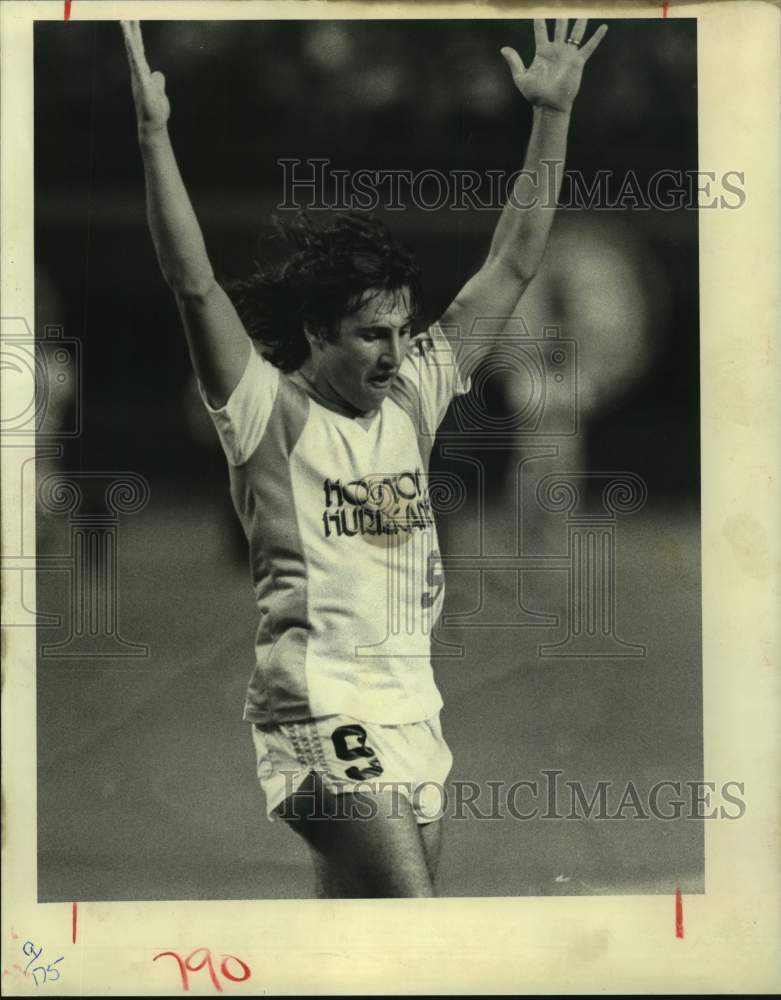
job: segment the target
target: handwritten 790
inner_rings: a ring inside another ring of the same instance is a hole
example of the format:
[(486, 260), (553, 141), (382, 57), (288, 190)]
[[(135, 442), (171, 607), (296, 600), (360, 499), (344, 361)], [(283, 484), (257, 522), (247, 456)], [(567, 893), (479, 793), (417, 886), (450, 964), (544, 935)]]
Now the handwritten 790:
[[(178, 964), (182, 987), (186, 992), (189, 988), (189, 973), (195, 973), (207, 968), (214, 988), (218, 991), (223, 991), (210, 949), (206, 948), (197, 948), (183, 959), (176, 951), (164, 951), (154, 956), (153, 961), (166, 956), (172, 957)], [(219, 967), (219, 974), (225, 979), (231, 982), (243, 982), (251, 978), (251, 971), (247, 964), (235, 956), (226, 954), (219, 956), (222, 960)], [(230, 963), (236, 963), (232, 971)]]

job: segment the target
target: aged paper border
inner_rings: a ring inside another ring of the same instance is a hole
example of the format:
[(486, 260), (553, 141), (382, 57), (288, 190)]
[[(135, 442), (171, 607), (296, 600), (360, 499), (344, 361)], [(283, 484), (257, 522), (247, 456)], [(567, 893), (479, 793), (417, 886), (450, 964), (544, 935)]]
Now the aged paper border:
[[(8, 629), (3, 638), (3, 992), (7, 995), (177, 994), (182, 990), (173, 964), (152, 962), (152, 955), (167, 948), (186, 954), (199, 945), (241, 956), (254, 970), (249, 982), (226, 986), (225, 993), (269, 994), (700, 992), (773, 992), (781, 988), (781, 858), (779, 608), (779, 475), (781, 420), (778, 335), (781, 232), (779, 208), (779, 8), (773, 3), (720, 0), (703, 4), (568, 6), (287, 2), (168, 0), (72, 0), (70, 18), (83, 19), (476, 17), (586, 16), (593, 17), (698, 17), (700, 170), (745, 170), (747, 200), (739, 211), (701, 211), (701, 385), (705, 779), (745, 781), (746, 814), (738, 821), (706, 821), (706, 894), (685, 899), (685, 938), (675, 939), (673, 898), (649, 896), (356, 901), (164, 902), (80, 904), (78, 943), (71, 944), (71, 906), (36, 903), (36, 846), (35, 637), (33, 629)], [(63, 18), (62, 0), (4, 1), (0, 6), (2, 57), (2, 315), (33, 318), (32, 21)], [(12, 970), (25, 935), (63, 956), (60, 982), (39, 988)], [(19, 516), (19, 454), (2, 447), (4, 540), (10, 517)], [(206, 975), (192, 977), (190, 993), (215, 993)], [(34, 551), (34, 522), (27, 518), (24, 551)]]

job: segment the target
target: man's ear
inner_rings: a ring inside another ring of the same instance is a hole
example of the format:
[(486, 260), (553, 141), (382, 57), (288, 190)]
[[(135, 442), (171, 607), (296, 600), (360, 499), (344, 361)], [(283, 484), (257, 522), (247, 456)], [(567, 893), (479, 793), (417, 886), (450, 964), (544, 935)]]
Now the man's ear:
[(304, 332), (311, 349), (322, 348), (326, 340), (326, 331), (324, 327), (316, 325), (306, 320), (303, 323)]

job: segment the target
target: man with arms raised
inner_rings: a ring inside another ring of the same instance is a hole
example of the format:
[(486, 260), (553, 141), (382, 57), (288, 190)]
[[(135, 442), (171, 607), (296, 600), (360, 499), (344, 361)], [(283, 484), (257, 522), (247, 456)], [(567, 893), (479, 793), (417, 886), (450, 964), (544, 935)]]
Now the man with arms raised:
[[(420, 298), (420, 276), (413, 257), (372, 217), (348, 213), (319, 228), (301, 214), (284, 227), (292, 251), (283, 266), (261, 270), (237, 286), (233, 299), (216, 283), (200, 230), (177, 166), (167, 130), (170, 109), (162, 75), (148, 68), (138, 22), (123, 22), (145, 172), (149, 224), (164, 277), (176, 296), (195, 374), (229, 462), (232, 496), (249, 543), (254, 590), (260, 614), (254, 669), (243, 715), (252, 725), (260, 778), (269, 812), (280, 816), (308, 842), (315, 867), (319, 896), (433, 896), (440, 841), (440, 801), (417, 791), (444, 785), (452, 760), (438, 724), (442, 703), (429, 662), (430, 633), (443, 602), (443, 578), (426, 484), (430, 444), (453, 396), (469, 389), (460, 349), (476, 318), (510, 316), (541, 261), (553, 219), (542, 160), (563, 162), (570, 114), (585, 62), (608, 29), (602, 25), (584, 45), (585, 21), (556, 20), (552, 42), (543, 19), (534, 21), (535, 59), (527, 69), (514, 49), (502, 49), (516, 87), (534, 106), (534, 122), (522, 173), (499, 220), (485, 262), (426, 334), (412, 336)], [(462, 332), (451, 347), (441, 328)], [(468, 363), (477, 361), (472, 343)]]

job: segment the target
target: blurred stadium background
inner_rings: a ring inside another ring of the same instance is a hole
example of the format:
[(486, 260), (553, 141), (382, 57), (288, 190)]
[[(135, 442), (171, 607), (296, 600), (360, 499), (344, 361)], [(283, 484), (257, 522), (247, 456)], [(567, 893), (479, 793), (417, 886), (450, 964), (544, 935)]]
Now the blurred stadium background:
[[(120, 626), (124, 638), (149, 645), (150, 657), (135, 661), (40, 658), (38, 677), (39, 896), (40, 900), (244, 898), (308, 895), (305, 849), (287, 831), (265, 821), (254, 777), (251, 743), (240, 717), (256, 622), (242, 540), (229, 502), (223, 456), (195, 394), (176, 309), (158, 270), (144, 216), (143, 182), (125, 57), (117, 24), (37, 23), (35, 39), (35, 168), (36, 334), (55, 323), (82, 343), (83, 433), (66, 444), (61, 470), (134, 471), (150, 482), (151, 502), (119, 525)], [(696, 211), (560, 212), (544, 267), (518, 311), (532, 332), (551, 324), (578, 342), (579, 435), (558, 439), (559, 457), (530, 465), (536, 478), (553, 470), (626, 470), (643, 477), (649, 489), (647, 507), (617, 524), (618, 619), (622, 638), (648, 646), (644, 660), (540, 660), (536, 646), (559, 638), (557, 627), (444, 631), (442, 636), (465, 645), (466, 657), (436, 664), (445, 703), (443, 723), (456, 760), (453, 778), (473, 781), (538, 779), (542, 768), (562, 768), (562, 779), (633, 781), (642, 789), (657, 781), (702, 778), (699, 538), (698, 255)], [(280, 158), (328, 158), (332, 169), (513, 170), (520, 166), (531, 118), (498, 53), (505, 43), (531, 58), (532, 34), (529, 21), (163, 22), (143, 25), (150, 64), (166, 73), (174, 145), (218, 274), (229, 279), (246, 273), (283, 195)], [(471, 821), (448, 823), (440, 889), (443, 895), (518, 895), (701, 891), (703, 876), (703, 823), (688, 821)], [(587, 68), (573, 123), (567, 164), (589, 178), (606, 169), (619, 179), (632, 169), (643, 186), (656, 171), (697, 169), (696, 22), (617, 20)], [(498, 213), (408, 209), (382, 213), (396, 234), (417, 248), (426, 279), (427, 319), (435, 319), (482, 258)], [(479, 455), (487, 473), (486, 547), (503, 553), (516, 516), (516, 468), (505, 451)], [(38, 571), (38, 609), (63, 616), (63, 627), (40, 629), (40, 644), (58, 642), (67, 633), (69, 597), (65, 573)], [(441, 519), (445, 553), (472, 552), (477, 504), (472, 483), (466, 505)], [(497, 418), (523, 407), (528, 387), (501, 371), (486, 382), (488, 404)], [(566, 537), (524, 500), (524, 538), (532, 552), (560, 551)], [(563, 611), (567, 580), (528, 574), (526, 597), (541, 611)], [(39, 555), (63, 554), (68, 546), (67, 518), (39, 513)], [(515, 580), (505, 572), (492, 580), (485, 598), (502, 621), (516, 614)], [(446, 609), (455, 614), (474, 605), (474, 574), (451, 573)], [(50, 419), (62, 419), (69, 401), (56, 398)], [(437, 467), (464, 474), (439, 453)]]

